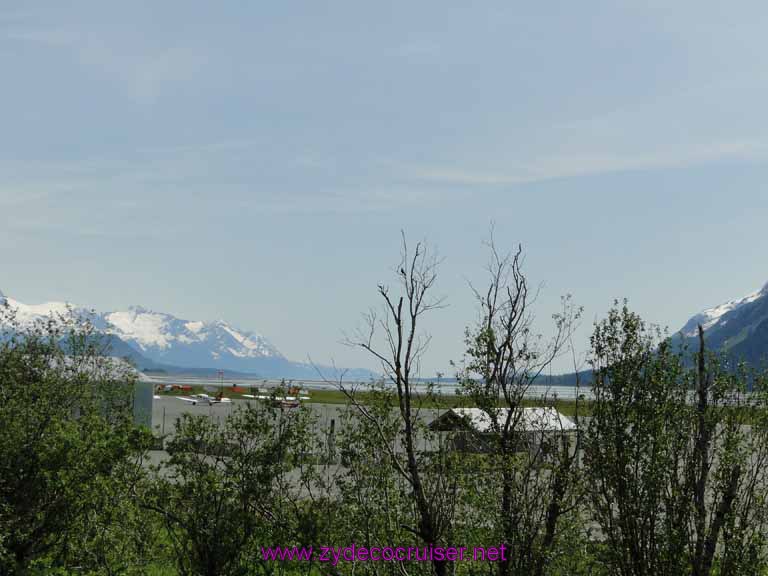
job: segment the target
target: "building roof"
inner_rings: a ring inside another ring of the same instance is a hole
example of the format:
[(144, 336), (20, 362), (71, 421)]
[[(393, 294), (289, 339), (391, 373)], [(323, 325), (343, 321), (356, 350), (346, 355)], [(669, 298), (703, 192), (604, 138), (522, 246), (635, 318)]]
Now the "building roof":
[[(62, 365), (64, 369), (74, 370), (76, 373), (96, 377), (101, 377), (116, 380), (121, 380), (130, 377), (135, 377), (138, 382), (154, 382), (153, 378), (138, 370), (123, 358), (112, 356), (105, 356), (95, 355), (86, 359), (82, 357), (74, 358), (70, 355), (62, 355), (64, 356), (52, 358), (49, 364), (54, 369)], [(63, 363), (59, 361), (63, 359)]]
[[(526, 407), (521, 409), (520, 420), (516, 427), (518, 431), (533, 432), (575, 431), (577, 427), (573, 421), (560, 413), (554, 407)], [(443, 414), (429, 426), (434, 429), (452, 429), (451, 423), (463, 422), (475, 431), (483, 433), (491, 432), (493, 428), (491, 418), (485, 410), (478, 408), (453, 408)], [(497, 408), (496, 413), (498, 424), (503, 425), (510, 409), (506, 408)]]

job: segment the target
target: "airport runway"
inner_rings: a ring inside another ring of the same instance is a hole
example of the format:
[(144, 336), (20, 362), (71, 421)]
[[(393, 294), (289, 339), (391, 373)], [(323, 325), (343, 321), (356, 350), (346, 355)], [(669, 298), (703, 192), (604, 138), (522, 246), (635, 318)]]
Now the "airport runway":
[[(286, 379), (238, 378), (209, 376), (209, 377), (176, 375), (150, 375), (141, 373), (142, 380), (150, 382), (156, 385), (174, 384), (195, 386), (257, 388), (264, 390), (270, 390), (281, 386), (286, 387), (295, 386), (308, 391), (319, 390), (338, 390), (338, 382), (330, 381), (300, 379), (294, 380)], [(529, 389), (525, 397), (532, 398), (537, 398), (556, 395), (559, 399), (575, 399), (577, 394), (582, 394), (588, 399), (593, 398), (589, 386), (584, 386), (579, 389), (571, 386), (559, 386), (533, 385)], [(448, 395), (455, 395), (458, 386), (454, 379), (441, 382), (434, 383), (436, 392)], [(363, 389), (367, 386), (371, 386), (372, 382), (345, 381), (344, 385), (349, 388), (356, 387)], [(415, 386), (415, 390), (426, 389), (427, 381), (419, 381)]]

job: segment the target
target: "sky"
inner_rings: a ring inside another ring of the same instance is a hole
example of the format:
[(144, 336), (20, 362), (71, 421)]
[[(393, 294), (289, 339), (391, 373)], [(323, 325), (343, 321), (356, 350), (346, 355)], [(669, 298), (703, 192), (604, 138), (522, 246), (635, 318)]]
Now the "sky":
[[(394, 283), (402, 230), (411, 242), (426, 240), (442, 258), (435, 291), (448, 305), (423, 318), (433, 342), (422, 363), (423, 376), (452, 372), (450, 362), (462, 360), (464, 328), (478, 317), (468, 282), (483, 284), (490, 227), (502, 252), (523, 244), (527, 277), (542, 290), (536, 304), (536, 329), (547, 337), (561, 296), (569, 293), (585, 312), (574, 342), (579, 359), (586, 353), (593, 323), (605, 315), (614, 299), (624, 299), (647, 320), (677, 331), (693, 313), (755, 290), (768, 281), (766, 218), (768, 214), (768, 67), (768, 4), (761, 2), (656, 1), (422, 2), (46, 2), (0, 0), (0, 290), (27, 304), (59, 299), (108, 311), (136, 304), (189, 319), (222, 319), (264, 335), (292, 360), (375, 368), (372, 358), (341, 343), (361, 322), (361, 314), (378, 305), (377, 283)], [(558, 359), (554, 372), (569, 370), (572, 359)]]

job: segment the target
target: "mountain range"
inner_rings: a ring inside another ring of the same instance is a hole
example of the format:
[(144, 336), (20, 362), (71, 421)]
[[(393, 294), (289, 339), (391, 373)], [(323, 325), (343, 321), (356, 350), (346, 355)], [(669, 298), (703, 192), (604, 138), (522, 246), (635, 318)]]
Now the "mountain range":
[[(675, 345), (687, 344), (693, 352), (698, 349), (698, 325), (702, 325), (707, 350), (724, 353), (728, 359), (735, 363), (743, 361), (754, 367), (760, 368), (768, 366), (768, 283), (760, 289), (740, 298), (729, 300), (717, 306), (703, 310), (690, 318), (681, 329), (672, 336), (672, 340)], [(576, 373), (542, 377), (542, 383), (550, 385), (572, 386), (576, 384)], [(590, 384), (592, 376), (590, 369), (578, 373), (582, 384)]]
[(704, 330), (705, 342), (710, 349), (723, 352), (734, 361), (744, 361), (754, 366), (764, 366), (768, 360), (768, 283), (760, 289), (741, 298), (731, 300), (695, 315), (684, 325), (680, 332), (684, 338), (695, 338), (697, 334), (697, 327), (700, 323)]
[[(289, 360), (266, 338), (259, 333), (240, 329), (225, 321), (184, 320), (167, 313), (153, 311), (140, 306), (132, 306), (125, 310), (101, 312), (63, 302), (50, 302), (34, 305), (26, 304), (6, 296), (0, 291), (0, 303), (4, 302), (15, 311), (17, 321), (23, 326), (50, 316), (73, 314), (78, 317), (88, 318), (97, 330), (105, 336), (111, 355), (128, 358), (141, 370), (193, 373), (222, 370), (232, 373), (255, 375), (267, 378), (319, 378), (317, 369), (314, 365)], [(346, 377), (367, 380), (375, 375), (363, 368), (346, 371)], [(319, 367), (328, 378), (338, 377), (338, 369)]]
[[(268, 378), (318, 378), (317, 367), (310, 364), (288, 360), (266, 337), (256, 332), (239, 329), (227, 321), (185, 320), (167, 313), (153, 311), (140, 306), (132, 306), (124, 310), (99, 313), (87, 308), (57, 302), (29, 305), (10, 298), (0, 292), (0, 303), (5, 302), (14, 310), (20, 323), (24, 324), (53, 315), (73, 313), (88, 318), (106, 338), (113, 356), (128, 357), (139, 369), (175, 373), (205, 373), (219, 370)], [(674, 338), (693, 341), (697, 334), (697, 326), (701, 324), (705, 332), (705, 340), (710, 350), (725, 352), (732, 360), (743, 360), (755, 366), (768, 365), (768, 283), (762, 288), (747, 295), (705, 310), (691, 317)], [(375, 374), (364, 368), (345, 371), (345, 377), (360, 380), (375, 378)], [(575, 374), (564, 374), (550, 377), (551, 384), (568, 385), (575, 382)], [(328, 378), (338, 378), (339, 369), (324, 366), (319, 367)], [(582, 374), (582, 383), (590, 381), (590, 375), (588, 370)]]

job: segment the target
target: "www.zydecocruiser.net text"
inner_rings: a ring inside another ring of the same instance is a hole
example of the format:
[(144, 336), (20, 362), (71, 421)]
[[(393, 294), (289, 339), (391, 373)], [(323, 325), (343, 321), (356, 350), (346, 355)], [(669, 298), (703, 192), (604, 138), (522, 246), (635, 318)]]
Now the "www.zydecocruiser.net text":
[(261, 548), (263, 560), (284, 561), (326, 562), (335, 566), (340, 562), (393, 561), (397, 562), (414, 561), (447, 561), (452, 562), (472, 560), (497, 562), (507, 560), (506, 555), (507, 549), (505, 545), (485, 547), (454, 547), (426, 546), (416, 547), (394, 546), (379, 546), (369, 547), (353, 545), (345, 547), (265, 547)]

